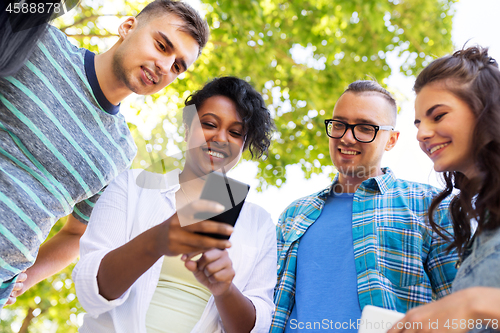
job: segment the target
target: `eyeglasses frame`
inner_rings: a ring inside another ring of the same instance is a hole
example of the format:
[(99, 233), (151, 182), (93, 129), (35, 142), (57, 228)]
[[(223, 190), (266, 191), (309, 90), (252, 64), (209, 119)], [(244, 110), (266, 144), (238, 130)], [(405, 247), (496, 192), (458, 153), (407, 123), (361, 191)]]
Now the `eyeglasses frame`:
[[(328, 137), (335, 139), (341, 139), (346, 134), (349, 129), (351, 129), (351, 131), (355, 140), (362, 143), (370, 143), (374, 141), (376, 137), (379, 130), (384, 130), (391, 131), (395, 130), (393, 126), (378, 125), (362, 123), (358, 124), (349, 124), (343, 121), (338, 120), (334, 119), (326, 119), (324, 120), (325, 126), (325, 130)], [(354, 128), (359, 125), (370, 126), (374, 128), (375, 129), (375, 133), (373, 139), (369, 141), (362, 141), (357, 138), (354, 132)], [(337, 122), (341, 123), (345, 125), (345, 130), (343, 134), (339, 137), (333, 137), (329, 134), (328, 133), (328, 124), (331, 122)]]

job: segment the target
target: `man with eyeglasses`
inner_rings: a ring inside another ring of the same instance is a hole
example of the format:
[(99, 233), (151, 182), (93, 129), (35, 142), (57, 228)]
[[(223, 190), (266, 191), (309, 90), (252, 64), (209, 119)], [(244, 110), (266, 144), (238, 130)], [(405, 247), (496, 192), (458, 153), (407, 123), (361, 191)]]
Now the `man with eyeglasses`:
[[(358, 81), (351, 83), (335, 105), (332, 119), (325, 120), (331, 159), (338, 172), (326, 189), (293, 202), (281, 215), (277, 227), (278, 257), (278, 280), (275, 290), (276, 310), (270, 332), (295, 332), (305, 330), (337, 330), (357, 332), (362, 309), (368, 304), (401, 312), (449, 294), (455, 274), (456, 253), (446, 253), (447, 244), (433, 232), (428, 224), (426, 214), (433, 198), (439, 191), (431, 186), (397, 179), (389, 168), (381, 168), (382, 155), (393, 148), (400, 134), (395, 129), (397, 111), (396, 102), (389, 92), (373, 81)], [(451, 234), (453, 230), (447, 214), (448, 201), (444, 201), (437, 210), (436, 221)], [(376, 327), (389, 329), (388, 323), (370, 323)]]

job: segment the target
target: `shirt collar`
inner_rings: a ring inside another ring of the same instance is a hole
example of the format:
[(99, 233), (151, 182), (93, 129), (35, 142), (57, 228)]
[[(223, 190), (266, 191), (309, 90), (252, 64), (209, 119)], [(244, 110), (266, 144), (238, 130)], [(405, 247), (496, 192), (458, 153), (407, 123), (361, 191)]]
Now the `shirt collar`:
[(91, 87), (93, 93), (98, 103), (103, 110), (112, 115), (116, 115), (119, 111), (119, 105), (114, 105), (108, 101), (101, 89), (96, 75), (95, 66), (95, 54), (87, 49), (85, 53), (84, 63), (86, 75)]
[(163, 178), (165, 182), (165, 187), (161, 188), (160, 191), (163, 195), (169, 192), (175, 192), (180, 188), (179, 177), (181, 170), (177, 168), (163, 175)]
[[(374, 177), (370, 178), (362, 182), (360, 188), (364, 188), (373, 190), (378, 191), (383, 194), (390, 188), (396, 179), (394, 174), (390, 168), (386, 167), (381, 169), (384, 174)], [(334, 185), (338, 182), (339, 174), (337, 173), (334, 178), (331, 184), (326, 188), (318, 193), (319, 197), (325, 200), (331, 192)]]

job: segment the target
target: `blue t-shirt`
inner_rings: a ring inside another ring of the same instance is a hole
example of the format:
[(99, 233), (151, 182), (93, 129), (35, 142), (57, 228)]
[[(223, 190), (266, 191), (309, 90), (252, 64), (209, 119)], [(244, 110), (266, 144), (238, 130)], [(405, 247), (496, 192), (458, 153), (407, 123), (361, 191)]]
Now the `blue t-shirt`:
[(327, 200), (319, 218), (308, 229), (300, 241), (297, 258), (295, 305), (287, 324), (285, 332), (317, 331), (326, 329), (357, 332), (356, 322), (361, 316), (361, 311), (358, 299), (357, 282), (353, 248), (352, 227), (352, 210), (353, 194), (348, 193), (330, 195)]

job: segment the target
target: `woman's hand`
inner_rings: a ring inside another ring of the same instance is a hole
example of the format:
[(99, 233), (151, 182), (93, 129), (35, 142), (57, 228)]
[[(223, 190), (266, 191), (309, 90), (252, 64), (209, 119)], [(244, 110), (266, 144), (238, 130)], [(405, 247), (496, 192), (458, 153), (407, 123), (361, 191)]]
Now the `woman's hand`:
[(10, 295), (6, 303), (6, 305), (14, 304), (16, 301), (18, 296), (22, 295), (28, 288), (25, 286), (24, 282), (27, 278), (27, 273), (23, 272), (19, 274), (19, 275), (14, 286), (13, 290)]
[(227, 250), (222, 250), (214, 248), (203, 253), (203, 254), (198, 260), (194, 261), (190, 260), (185, 254), (182, 258), (185, 262), (185, 267), (192, 272), (198, 281), (209, 289), (214, 297), (223, 295), (226, 293), (230, 292), (235, 272), (232, 266), (232, 262), (228, 254)]
[(202, 221), (196, 218), (196, 214), (200, 212), (207, 212), (216, 215), (220, 213), (224, 210), (224, 206), (212, 201), (202, 200), (196, 200), (180, 209), (171, 217), (159, 225), (155, 227), (154, 235), (152, 242), (156, 252), (161, 255), (174, 256), (185, 253), (201, 253), (214, 248), (224, 249), (230, 247), (231, 243), (227, 240), (222, 240), (207, 236), (198, 234), (199, 233), (215, 233), (227, 236), (230, 236), (234, 228), (228, 224), (211, 221), (210, 220)]
[[(455, 292), (437, 301), (411, 309), (401, 321), (397, 322), (388, 332), (392, 333), (429, 332), (467, 332), (474, 328), (488, 328), (499, 329), (500, 306), (500, 288), (472, 287)], [(493, 309), (497, 309), (495, 314)]]

